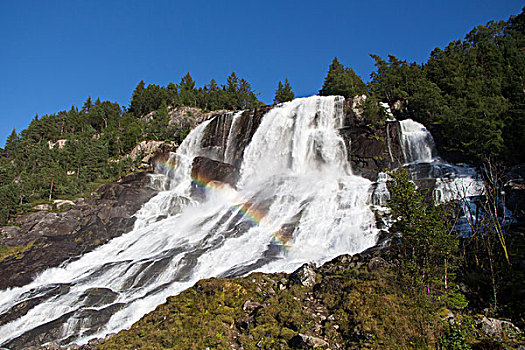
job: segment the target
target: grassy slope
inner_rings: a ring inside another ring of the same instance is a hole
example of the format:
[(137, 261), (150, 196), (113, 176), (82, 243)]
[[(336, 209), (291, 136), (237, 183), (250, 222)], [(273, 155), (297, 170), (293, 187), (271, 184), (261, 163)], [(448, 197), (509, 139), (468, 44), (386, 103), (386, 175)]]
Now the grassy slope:
[(99, 349), (203, 349), (207, 347), (221, 349), (233, 348), (252, 349), (284, 349), (301, 347), (291, 339), (299, 333), (322, 338), (328, 342), (331, 349), (343, 348), (408, 349), (434, 348), (448, 327), (448, 323), (440, 321), (439, 307), (432, 305), (425, 299), (405, 295), (398, 287), (393, 272), (389, 269), (367, 272), (366, 267), (352, 268), (352, 264), (330, 263), (317, 270), (316, 283), (312, 288), (290, 282), (289, 275), (255, 273), (243, 278), (204, 280), (177, 296), (171, 297), (154, 311), (144, 317), (129, 330), (123, 331), (102, 343)]

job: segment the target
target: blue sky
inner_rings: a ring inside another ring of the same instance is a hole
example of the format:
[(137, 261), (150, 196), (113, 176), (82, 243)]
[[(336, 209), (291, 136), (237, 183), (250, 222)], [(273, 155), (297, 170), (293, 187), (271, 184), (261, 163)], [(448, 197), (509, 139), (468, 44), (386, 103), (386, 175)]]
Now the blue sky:
[(313, 95), (319, 90), (331, 59), (336, 55), (343, 64), (351, 66), (366, 81), (374, 67), (369, 52), (385, 57), (389, 53), (410, 61), (425, 62), (431, 50), (445, 45), (452, 40), (462, 39), (469, 30), (492, 19), (499, 20), (521, 12), (523, 1), (511, 0), (494, 1), (430, 0), (404, 1), (285, 1), (253, 1), (247, 0), (193, 1), (13, 1), (1, 0), (0, 8), (0, 145), (4, 145), (5, 139), (14, 127), (18, 132), (26, 127), (34, 116), (54, 113), (74, 105), (81, 106), (88, 96), (128, 105), (133, 90), (139, 81), (164, 85), (172, 81), (177, 83), (188, 70), (199, 86), (208, 83), (212, 77), (222, 84), (232, 71), (248, 80), (264, 102), (271, 103), (277, 82), (288, 77), (297, 96)]

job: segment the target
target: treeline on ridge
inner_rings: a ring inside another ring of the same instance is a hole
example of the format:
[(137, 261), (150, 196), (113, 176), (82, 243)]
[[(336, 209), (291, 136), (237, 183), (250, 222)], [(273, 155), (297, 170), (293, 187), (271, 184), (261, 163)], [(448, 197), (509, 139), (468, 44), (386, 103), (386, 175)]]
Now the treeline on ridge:
[[(189, 131), (190, 125), (170, 124), (169, 108), (179, 106), (193, 106), (208, 110), (253, 108), (262, 104), (248, 82), (234, 73), (230, 74), (225, 85), (219, 87), (214, 80), (202, 87), (196, 87), (191, 75), (187, 73), (178, 84), (171, 83), (164, 87), (153, 84), (146, 86), (142, 80), (133, 92), (129, 109), (112, 102), (88, 99), (80, 109), (74, 106), (69, 110), (34, 118), (28, 127), (19, 133), (13, 130), (6, 141), (5, 148), (0, 150), (0, 201), (3, 205), (0, 209), (0, 225), (6, 224), (11, 217), (30, 210), (37, 202), (78, 195), (90, 190), (96, 184), (115, 180), (120, 176), (136, 169), (136, 164), (126, 156), (141, 140), (157, 140), (181, 142)], [(152, 118), (142, 118), (152, 111)]]

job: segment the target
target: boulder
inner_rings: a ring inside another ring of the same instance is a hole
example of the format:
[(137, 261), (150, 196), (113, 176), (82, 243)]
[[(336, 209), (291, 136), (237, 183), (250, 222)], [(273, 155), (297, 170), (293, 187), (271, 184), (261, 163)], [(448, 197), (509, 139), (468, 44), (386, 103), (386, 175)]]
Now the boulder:
[(325, 347), (329, 346), (329, 343), (322, 339), (318, 337), (310, 336), (299, 333), (299, 334), (290, 339), (290, 346), (294, 348), (312, 348)]
[(251, 301), (252, 300), (247, 300), (243, 305), (242, 310), (243, 308), (243, 311), (250, 313), (256, 309), (262, 306), (260, 303)]
[(311, 287), (315, 286), (317, 273), (315, 271), (316, 266), (312, 263), (305, 263), (290, 275), (290, 284), (300, 284), (306, 287)]
[(68, 205), (71, 206), (75, 206), (75, 203), (73, 201), (69, 200), (54, 200), (53, 203), (57, 209), (61, 209), (60, 208)]
[(52, 205), (48, 204), (40, 204), (33, 206), (32, 209), (40, 211), (51, 211), (53, 209)]
[(495, 337), (500, 339), (507, 338), (515, 338), (521, 333), (520, 329), (510, 322), (505, 320), (496, 319), (484, 316), (476, 320), (476, 324), (478, 328), (486, 335), (490, 337)]
[(367, 267), (367, 271), (370, 272), (386, 268), (392, 266), (386, 260), (380, 257), (374, 257), (368, 262)]
[(158, 154), (165, 154), (171, 152), (175, 152), (178, 146), (177, 142), (151, 141), (140, 141), (134, 148), (127, 156), (134, 160), (140, 159), (142, 164), (148, 165), (152, 165), (152, 162)]

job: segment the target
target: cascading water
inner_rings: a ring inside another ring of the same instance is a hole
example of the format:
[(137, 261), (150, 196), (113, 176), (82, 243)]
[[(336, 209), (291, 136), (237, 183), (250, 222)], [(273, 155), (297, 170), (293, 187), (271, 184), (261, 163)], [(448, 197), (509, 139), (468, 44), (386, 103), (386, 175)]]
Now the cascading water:
[(408, 119), (400, 122), (402, 137), (402, 147), (406, 162), (405, 167), (409, 168), (413, 177), (417, 180), (422, 181), (430, 179), (435, 181), (433, 192), (434, 199), (438, 203), (442, 203), (450, 201), (457, 201), (462, 207), (464, 215), (460, 217), (456, 225), (456, 229), (464, 234), (468, 234), (470, 231), (469, 221), (471, 224), (475, 219), (477, 211), (474, 199), (484, 193), (484, 183), (481, 177), (473, 167), (464, 164), (454, 165), (446, 162), (436, 156), (435, 145), (431, 133), (421, 124), (412, 120)]
[[(193, 130), (161, 170), (166, 176), (156, 175), (157, 184), (163, 177), (167, 182), (161, 187), (168, 188), (149, 201), (138, 213), (134, 230), (61, 267), (47, 270), (26, 286), (0, 292), (0, 344), (15, 349), (25, 345), (51, 341), (84, 343), (91, 339), (127, 328), (170, 296), (178, 293), (204, 278), (245, 274), (251, 271), (291, 271), (308, 261), (321, 263), (343, 253), (357, 253), (375, 244), (376, 231), (374, 216), (370, 208), (371, 182), (352, 174), (348, 163), (346, 145), (336, 130), (341, 126), (344, 100), (340, 97), (310, 97), (289, 102), (274, 108), (266, 114), (245, 151), (237, 191), (225, 184), (210, 182), (206, 188), (206, 199), (201, 201), (191, 198), (191, 163), (195, 156), (207, 154), (201, 146), (203, 135), (210, 121), (203, 123)], [(234, 143), (237, 113), (232, 120), (224, 155), (225, 161), (231, 161), (231, 149)], [(24, 310), (17, 318), (10, 317), (14, 310)]]
[(484, 184), (480, 176), (473, 167), (464, 164), (460, 165), (454, 165), (446, 162), (436, 156), (435, 146), (433, 138), (429, 131), (421, 124), (412, 120), (408, 119), (400, 122), (402, 137), (402, 147), (405, 158), (406, 165), (412, 172), (416, 179), (420, 180), (427, 178), (435, 179), (434, 197), (437, 202), (445, 202), (455, 200), (463, 200), (475, 196), (480, 196), (483, 192)]
[(435, 148), (432, 136), (428, 130), (421, 124), (409, 119), (400, 122), (402, 137), (402, 148), (406, 163), (419, 162), (429, 162), (435, 159), (433, 156)]

